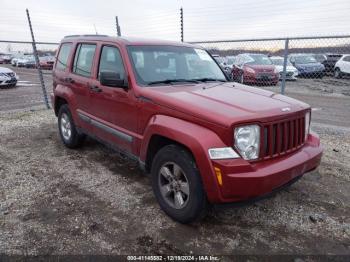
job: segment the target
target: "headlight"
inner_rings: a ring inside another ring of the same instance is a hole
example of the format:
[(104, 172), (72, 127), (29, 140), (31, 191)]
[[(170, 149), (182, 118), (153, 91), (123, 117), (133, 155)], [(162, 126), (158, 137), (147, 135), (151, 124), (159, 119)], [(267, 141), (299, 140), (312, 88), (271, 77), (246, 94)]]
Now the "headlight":
[(257, 125), (246, 125), (248, 126), (243, 126), (235, 128), (234, 133), (235, 146), (244, 159), (249, 160), (256, 159), (259, 157), (260, 139), (260, 127)]
[(307, 112), (305, 116), (305, 140), (306, 140), (308, 135), (310, 131), (310, 123), (311, 121), (310, 112)]
[(278, 69), (275, 67), (274, 69), (274, 73), (277, 74), (279, 74), (280, 73)]

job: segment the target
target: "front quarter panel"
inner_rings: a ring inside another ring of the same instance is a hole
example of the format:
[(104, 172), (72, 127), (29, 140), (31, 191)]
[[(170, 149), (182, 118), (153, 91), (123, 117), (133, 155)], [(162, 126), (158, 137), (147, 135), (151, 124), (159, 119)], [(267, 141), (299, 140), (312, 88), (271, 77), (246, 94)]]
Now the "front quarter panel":
[(146, 158), (148, 145), (150, 140), (153, 135), (158, 135), (166, 137), (175, 141), (187, 147), (192, 153), (195, 159), (198, 168), (200, 172), (204, 188), (206, 190), (208, 199), (211, 202), (217, 202), (220, 198), (219, 187), (212, 170), (213, 169), (211, 161), (208, 154), (208, 149), (215, 147), (224, 147), (226, 146), (218, 136), (214, 132), (203, 127), (183, 120), (163, 115), (155, 115), (150, 119), (149, 124), (146, 129), (140, 150), (140, 160), (144, 162)]

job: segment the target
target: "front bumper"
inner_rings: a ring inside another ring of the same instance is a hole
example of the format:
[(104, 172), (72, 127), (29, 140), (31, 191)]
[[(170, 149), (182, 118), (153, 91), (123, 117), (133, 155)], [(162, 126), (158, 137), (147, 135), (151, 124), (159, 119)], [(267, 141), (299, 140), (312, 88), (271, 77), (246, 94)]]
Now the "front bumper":
[(241, 201), (250, 199), (265, 195), (282, 186), (305, 173), (314, 169), (320, 164), (323, 149), (319, 144), (319, 140), (316, 135), (310, 134), (304, 146), (297, 151), (290, 154), (273, 159), (254, 163), (250, 163), (242, 159), (220, 160), (213, 161), (212, 166), (219, 168), (222, 172), (222, 186), (218, 185), (220, 193), (220, 198), (218, 202), (223, 203)]
[(263, 76), (256, 74), (245, 73), (244, 76), (244, 83), (253, 84), (277, 84), (279, 80), (279, 77), (275, 74), (267, 74), (264, 76)]
[(323, 77), (325, 75), (325, 71), (324, 70), (320, 71), (301, 71), (303, 70), (299, 71), (299, 76), (302, 77), (311, 77), (309, 78), (316, 77)]
[(17, 84), (17, 78), (1, 78), (0, 81), (0, 86), (12, 86)]
[[(287, 70), (286, 76), (286, 80), (297, 80), (298, 72), (288, 71)], [(280, 72), (279, 75), (280, 75), (279, 80), (282, 80), (283, 78), (283, 72)]]

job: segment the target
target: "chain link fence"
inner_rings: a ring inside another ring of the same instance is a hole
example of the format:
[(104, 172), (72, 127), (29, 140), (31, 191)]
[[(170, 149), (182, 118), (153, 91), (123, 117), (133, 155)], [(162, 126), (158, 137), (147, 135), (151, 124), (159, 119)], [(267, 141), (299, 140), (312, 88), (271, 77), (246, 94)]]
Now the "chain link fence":
[[(33, 47), (33, 42), (0, 40), (0, 89), (7, 89), (6, 92), (2, 92), (0, 98), (0, 110), (9, 110), (27, 108), (46, 107), (50, 106), (48, 95), (52, 90), (52, 69), (55, 57), (55, 54), (58, 47), (58, 43), (44, 43), (42, 42), (36, 43), (40, 68), (42, 73), (42, 80), (38, 71), (38, 66), (34, 56)], [(18, 88), (11, 88), (15, 86)]]
[[(285, 90), (319, 90), (327, 92), (350, 95), (349, 85), (350, 81), (350, 36), (338, 36), (257, 39), (210, 41), (190, 42), (201, 46), (210, 52), (232, 81), (263, 88), (271, 89), (276, 92), (285, 93)], [(33, 53), (33, 47), (32, 42), (0, 40), (0, 67), (5, 67), (15, 72), (18, 78), (17, 86), (27, 88), (25, 93), (9, 97), (11, 92), (2, 95), (0, 99), (5, 101), (15, 108), (29, 107), (50, 104), (47, 96), (52, 90), (52, 68), (56, 51), (59, 43), (36, 42), (40, 66), (43, 74), (43, 83), (41, 79)], [(13, 86), (12, 76), (1, 73), (0, 83), (1, 88)]]
[(350, 74), (350, 36), (324, 36), (322, 37), (306, 37), (284, 38), (258, 39), (210, 41), (191, 42), (201, 46), (208, 50), (227, 74), (232, 81), (261, 87), (270, 86), (275, 86), (280, 87), (281, 93), (284, 93), (286, 87), (305, 88), (305, 85), (312, 89), (317, 89), (322, 83), (326, 83), (332, 81), (340, 86), (340, 90), (331, 90), (334, 91), (347, 92), (349, 82), (343, 82), (349, 79), (346, 75)]

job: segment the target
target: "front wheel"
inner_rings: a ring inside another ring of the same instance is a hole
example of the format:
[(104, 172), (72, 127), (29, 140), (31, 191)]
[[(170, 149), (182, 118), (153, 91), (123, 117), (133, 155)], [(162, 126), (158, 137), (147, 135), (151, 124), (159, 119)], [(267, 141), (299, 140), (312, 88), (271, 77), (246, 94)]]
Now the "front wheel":
[(342, 73), (340, 69), (338, 68), (336, 68), (334, 72), (334, 77), (337, 78), (342, 78)]
[(207, 202), (206, 195), (203, 188), (201, 178), (192, 155), (185, 149), (176, 145), (168, 145), (161, 149), (156, 155), (153, 161), (151, 171), (152, 187), (157, 200), (160, 206), (165, 213), (175, 220), (181, 223), (190, 223), (198, 220), (205, 215), (207, 207)]

